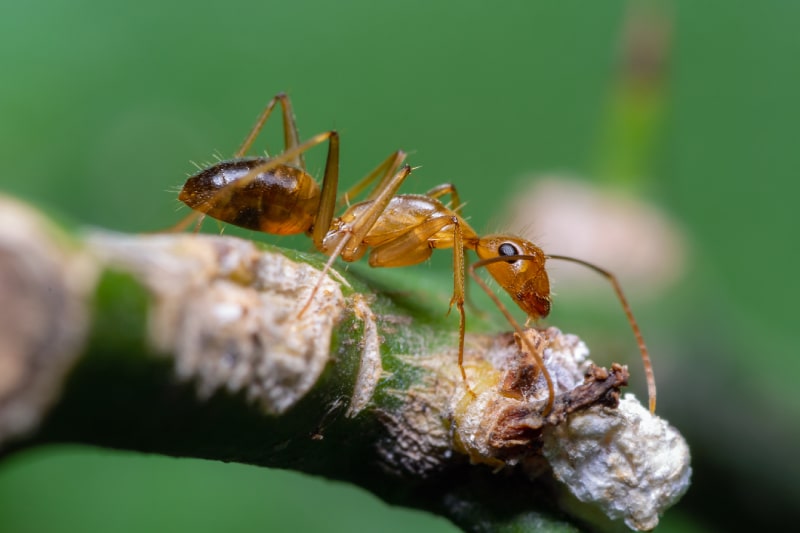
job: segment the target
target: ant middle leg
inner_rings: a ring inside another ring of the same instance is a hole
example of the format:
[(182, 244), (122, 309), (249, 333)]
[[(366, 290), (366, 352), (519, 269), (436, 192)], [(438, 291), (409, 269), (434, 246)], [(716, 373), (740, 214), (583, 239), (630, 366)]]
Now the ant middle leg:
[[(336, 180), (328, 178), (329, 165), (331, 164), (329, 151), (329, 163), (326, 167), (326, 177), (323, 184), (322, 196), (316, 222), (312, 231), (312, 238), (316, 248), (329, 256), (311, 293), (298, 315), (300, 319), (310, 305), (325, 277), (335, 261), (340, 256), (346, 261), (352, 261), (357, 258), (358, 250), (366, 235), (375, 224), (393, 196), (411, 171), (411, 167), (407, 165), (396, 172), (406, 155), (400, 150), (391, 155), (356, 186), (370, 182), (379, 177), (379, 182), (370, 196), (373, 200), (369, 208), (351, 224), (333, 228), (332, 223), (332, 216), (336, 203)], [(337, 137), (335, 154), (338, 162), (338, 139)]]
[(349, 207), (351, 199), (360, 194), (377, 179), (380, 178), (379, 183), (366, 200), (370, 200), (374, 196), (381, 193), (382, 188), (386, 186), (382, 184), (388, 177), (393, 175), (400, 167), (406, 156), (405, 152), (401, 150), (397, 150), (388, 157), (374, 169), (358, 182), (339, 197), (337, 205), (345, 205)]
[(463, 206), (460, 200), (460, 197), (454, 184), (450, 183), (444, 183), (429, 190), (426, 194), (427, 196), (438, 199), (445, 195), (450, 194), (451, 200), (451, 205), (448, 207), (454, 212), (460, 216), (462, 216), (461, 210)]

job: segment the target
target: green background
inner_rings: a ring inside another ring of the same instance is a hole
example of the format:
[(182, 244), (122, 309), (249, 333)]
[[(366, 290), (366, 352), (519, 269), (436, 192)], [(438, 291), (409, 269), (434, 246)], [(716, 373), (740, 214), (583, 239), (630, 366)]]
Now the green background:
[[(664, 517), (662, 531), (770, 530), (796, 517), (800, 472), (800, 399), (795, 382), (800, 371), (795, 340), (798, 298), (798, 130), (800, 123), (800, 2), (682, 1), (671, 4), (672, 46), (663, 89), (663, 111), (652, 152), (625, 143), (626, 119), (611, 112), (626, 2), (535, 1), (273, 2), (117, 2), (47, 0), (3, 3), (0, 12), (0, 188), (81, 223), (126, 231), (147, 231), (168, 227), (180, 218), (175, 192), (193, 165), (235, 151), (265, 101), (279, 91), (290, 92), (303, 136), (336, 127), (342, 134), (342, 181), (351, 184), (397, 147), (410, 151), (410, 163), (421, 166), (403, 190), (420, 192), (444, 180), (457, 183), (475, 229), (493, 229), (524, 176), (558, 169), (606, 185), (632, 164), (645, 178), (620, 180), (626, 188), (671, 213), (691, 242), (691, 264), (680, 286), (659, 300), (633, 304), (650, 343), (659, 382), (659, 413), (683, 431), (693, 449), (694, 484), (681, 503)], [(23, 453), (0, 464), (0, 531), (254, 531), (453, 530), (445, 520), (389, 507), (356, 488), (284, 472), (235, 465), (61, 447)], [(623, 343), (633, 342), (614, 300), (588, 302), (570, 294), (548, 323), (583, 333), (599, 322)], [(448, 284), (450, 254), (444, 253), (430, 265), (415, 268)], [(631, 359), (634, 390), (643, 391), (634, 352)], [(277, 241), (308, 250), (307, 239)], [(313, 170), (322, 167), (322, 155), (310, 156)], [(276, 147), (274, 131), (265, 138)]]

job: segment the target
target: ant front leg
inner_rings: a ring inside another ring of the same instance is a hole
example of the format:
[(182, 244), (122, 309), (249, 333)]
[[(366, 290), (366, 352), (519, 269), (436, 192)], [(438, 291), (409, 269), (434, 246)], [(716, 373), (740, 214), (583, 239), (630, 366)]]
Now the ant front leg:
[(640, 329), (636, 321), (630, 306), (624, 294), (620, 283), (614, 274), (592, 263), (569, 256), (555, 255), (548, 255), (547, 258), (572, 262), (586, 267), (594, 271), (607, 279), (611, 284), (623, 308), (625, 314), (632, 329), (638, 345), (643, 363), (648, 386), (649, 406), (651, 414), (655, 414), (657, 393), (655, 379), (651, 359)]
[(409, 165), (405, 165), (395, 174), (391, 174), (396, 165), (400, 163), (405, 156), (404, 152), (397, 152), (392, 163), (388, 167), (386, 173), (366, 200), (370, 204), (353, 222), (343, 229), (335, 230), (331, 233), (349, 233), (344, 238), (346, 242), (341, 247), (340, 254), (345, 261), (352, 261), (360, 257), (359, 251), (367, 235), (375, 226), (379, 218), (385, 211), (390, 202), (400, 187), (412, 170)]
[(440, 209), (447, 209), (444, 213), (426, 219), (420, 223), (408, 226), (406, 220), (400, 221), (407, 226), (398, 224), (388, 225), (382, 229), (389, 234), (401, 233), (373, 250), (370, 254), (369, 264), (374, 267), (397, 267), (418, 264), (428, 259), (435, 248), (453, 247), (454, 288), (449, 310), (455, 305), (459, 313), (459, 336), (458, 365), (466, 388), (470, 395), (476, 396), (469, 384), (464, 364), (466, 317), (464, 306), (465, 298), (465, 238), (470, 241), (478, 239), (474, 232), (457, 214), (436, 203)]
[(475, 269), (499, 262), (504, 261), (506, 262), (518, 260), (537, 261), (540, 259), (534, 256), (518, 255), (492, 257), (480, 260), (470, 265), (469, 270), (470, 275), (486, 293), (492, 300), (511, 325), (531, 355), (542, 372), (546, 382), (548, 390), (548, 400), (542, 412), (542, 416), (547, 416), (552, 410), (554, 402), (555, 396), (554, 386), (550, 375), (538, 350), (525, 335), (522, 328), (506, 307), (481, 277), (476, 274)]
[[(459, 315), (459, 341), (458, 364), (465, 386), (469, 394), (474, 398), (476, 395), (471, 388), (469, 384), (463, 362), (464, 356), (466, 321), (466, 316), (464, 306), (464, 302), (466, 298), (465, 279), (465, 253), (463, 241), (463, 235), (459, 217), (456, 214), (454, 226), (453, 260), (454, 280), (454, 292), (450, 304), (450, 310), (455, 302)], [(458, 197), (455, 194), (455, 189), (453, 189), (454, 197)]]
[[(439, 200), (443, 196), (449, 194), (451, 198), (451, 204), (449, 208), (459, 216), (463, 216), (461, 211), (464, 205), (461, 201), (457, 190), (454, 184), (450, 183), (446, 183), (437, 186), (429, 190), (425, 195)], [(469, 285), (465, 285), (464, 292), (464, 296), (466, 304), (473, 312), (484, 318), (488, 315), (486, 312), (475, 305), (470, 293)], [(469, 258), (468, 254), (464, 254), (464, 269), (469, 268)]]

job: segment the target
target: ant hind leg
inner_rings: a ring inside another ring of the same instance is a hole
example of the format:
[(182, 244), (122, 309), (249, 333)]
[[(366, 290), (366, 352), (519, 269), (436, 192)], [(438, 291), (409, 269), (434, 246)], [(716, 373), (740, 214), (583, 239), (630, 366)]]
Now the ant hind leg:
[[(289, 97), (284, 93), (280, 93), (269, 101), (246, 138), (238, 150), (234, 153), (234, 158), (242, 158), (249, 150), (261, 131), (277, 103), (280, 103), (282, 110), (285, 151), (295, 148), (300, 144), (299, 135), (294, 115)], [(301, 168), (306, 171), (305, 161), (302, 153), (299, 153), (288, 160), (288, 164)]]
[(201, 224), (205, 217), (204, 213), (197, 211), (193, 211), (171, 227), (164, 229), (155, 231), (154, 233), (179, 233), (185, 231), (192, 223), (196, 223), (194, 233), (198, 233)]

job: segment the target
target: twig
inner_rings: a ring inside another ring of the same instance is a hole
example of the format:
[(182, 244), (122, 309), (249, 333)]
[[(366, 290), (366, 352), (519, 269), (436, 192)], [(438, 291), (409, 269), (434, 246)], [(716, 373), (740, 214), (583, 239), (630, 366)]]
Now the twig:
[[(631, 395), (620, 401), (620, 388), (628, 382), (627, 368), (614, 365), (608, 370), (593, 366), (581, 341), (554, 328), (525, 330), (529, 345), (513, 334), (468, 335), (464, 360), (473, 394), (468, 394), (456, 363), (455, 327), (444, 321), (431, 322), (419, 308), (379, 293), (353, 276), (326, 279), (305, 313), (297, 317), (319, 278), (318, 266), (288, 258), (285, 251), (263, 251), (247, 240), (199, 235), (130, 236), (96, 231), (73, 239), (26, 205), (0, 197), (0, 334), (0, 455), (49, 442), (70, 442), (293, 469), (360, 484), (392, 503), (427, 509), (446, 516), (466, 530), (483, 531), (508, 527), (561, 527), (571, 522), (609, 531), (619, 525), (590, 512), (593, 507), (640, 530), (655, 527), (659, 515), (687, 489), (690, 472), (688, 449), (679, 434), (664, 421), (647, 413)], [(553, 411), (543, 417), (548, 388), (527, 346), (536, 346), (553, 379), (557, 395)]]

